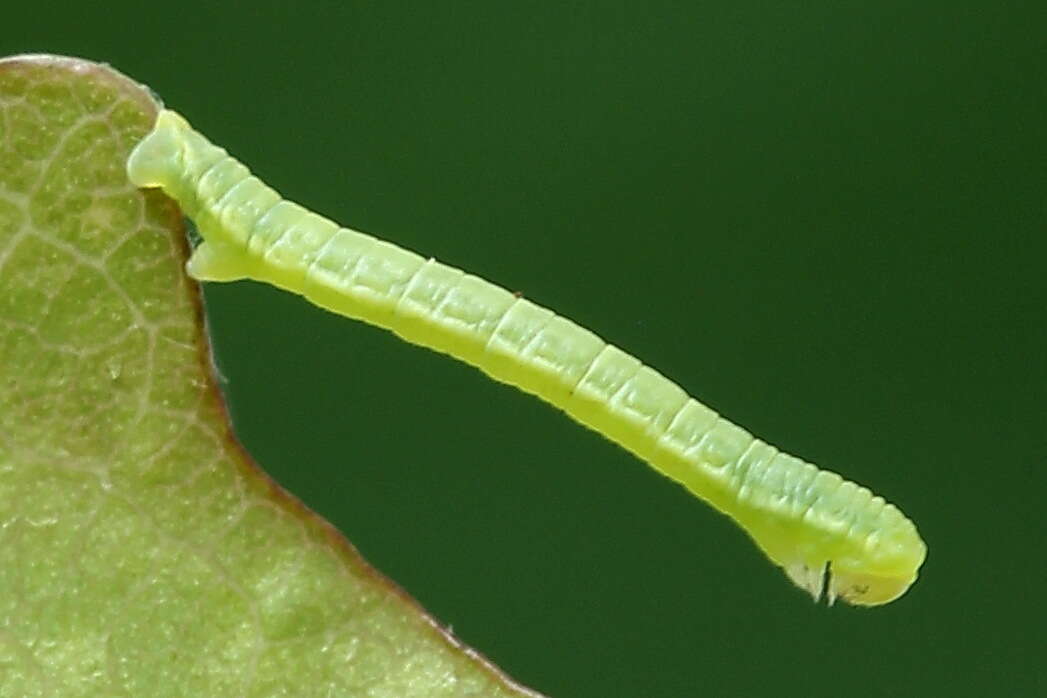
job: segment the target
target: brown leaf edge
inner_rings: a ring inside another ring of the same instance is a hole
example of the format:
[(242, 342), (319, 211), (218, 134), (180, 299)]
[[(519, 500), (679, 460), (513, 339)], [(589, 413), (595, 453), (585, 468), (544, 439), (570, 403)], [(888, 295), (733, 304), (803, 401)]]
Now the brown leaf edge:
[[(411, 612), (420, 618), (433, 635), (450, 649), (463, 654), (506, 688), (524, 698), (547, 698), (541, 694), (515, 681), (486, 657), (454, 636), (451, 630), (433, 617), (405, 590), (366, 561), (356, 548), (338, 529), (271, 478), (253, 458), (236, 436), (225, 401), (220, 389), (205, 317), (201, 285), (187, 276), (184, 285), (194, 314), (195, 336), (200, 373), (206, 383), (207, 404), (203, 407), (211, 413), (210, 417), (221, 427), (222, 436), (241, 475), (260, 484), (273, 502), (296, 518), (312, 532), (319, 534), (335, 549), (354, 575), (395, 597)], [(121, 73), (108, 64), (80, 58), (46, 54), (21, 54), (0, 58), (0, 80), (5, 73), (28, 72), (42, 70), (61, 71), (106, 83), (139, 105), (145, 115), (156, 114), (162, 106), (159, 96), (148, 87)], [(175, 202), (168, 199), (171, 230), (175, 231), (175, 244), (180, 253), (183, 267), (191, 251), (185, 229), (182, 215)]]

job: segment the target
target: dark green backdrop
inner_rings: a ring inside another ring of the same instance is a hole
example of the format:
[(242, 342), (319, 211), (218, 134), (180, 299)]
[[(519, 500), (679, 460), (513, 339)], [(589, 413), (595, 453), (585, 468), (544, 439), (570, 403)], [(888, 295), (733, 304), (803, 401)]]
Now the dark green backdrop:
[(4, 7), (0, 54), (41, 50), (105, 60), (145, 83), (287, 195), (334, 218), (486, 276), (584, 324), (675, 378), (698, 397), (775, 444), (873, 487), (913, 516), (931, 549), (921, 579), (905, 598), (880, 610), (814, 607), (728, 522), (634, 459), (531, 398), (491, 382), (473, 370), (258, 285), (245, 283), (207, 288), (216, 349), (242, 439), (274, 477), (345, 531), (369, 559), (513, 676), (558, 698), (721, 696), (1044, 696), (1047, 440), (1045, 329), (1047, 30), (1042, 1), (620, 2), (380, 2), (338, 3), (78, 3), (61, 10), (35, 3)]

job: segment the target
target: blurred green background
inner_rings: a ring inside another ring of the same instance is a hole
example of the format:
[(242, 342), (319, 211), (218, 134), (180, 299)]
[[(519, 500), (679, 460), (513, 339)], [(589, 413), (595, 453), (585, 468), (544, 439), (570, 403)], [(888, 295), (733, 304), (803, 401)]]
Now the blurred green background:
[(1044, 261), (1047, 254), (1047, 8), (1042, 2), (902, 1), (716, 2), (383, 2), (7, 5), (0, 54), (40, 51), (104, 60), (143, 82), (289, 197), (345, 223), (490, 278), (589, 327), (679, 381), (692, 394), (774, 444), (872, 487), (914, 518), (931, 549), (920, 580), (902, 600), (878, 610), (815, 607), (726, 520), (624, 452), (544, 405), (466, 367), (257, 284), (212, 285), (206, 291), (217, 356), (243, 441), (272, 476), (341, 528), (371, 562), (395, 579), (460, 636), (521, 681), (557, 698), (597, 696), (1045, 696), (1047, 377)]

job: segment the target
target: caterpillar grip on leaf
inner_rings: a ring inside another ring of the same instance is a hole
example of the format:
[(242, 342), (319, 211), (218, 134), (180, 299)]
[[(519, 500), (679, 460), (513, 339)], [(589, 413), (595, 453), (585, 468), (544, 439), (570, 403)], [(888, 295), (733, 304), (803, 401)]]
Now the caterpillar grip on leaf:
[(407, 341), (442, 352), (473, 365), (497, 380), (534, 394), (627, 449), (740, 524), (765, 554), (814, 598), (866, 606), (884, 604), (902, 595), (914, 582), (927, 550), (913, 523), (894, 506), (865, 488), (775, 449), (693, 399), (675, 383), (600, 337), (551, 311), (483, 279), (366, 234), (348, 229), (281, 197), (246, 168), (196, 131), (179, 114), (166, 109), (128, 159), (128, 176), (139, 187), (161, 187), (195, 223), (203, 239), (187, 263), (188, 274), (201, 281), (258, 280), (297, 293), (322, 308), (390, 330)]

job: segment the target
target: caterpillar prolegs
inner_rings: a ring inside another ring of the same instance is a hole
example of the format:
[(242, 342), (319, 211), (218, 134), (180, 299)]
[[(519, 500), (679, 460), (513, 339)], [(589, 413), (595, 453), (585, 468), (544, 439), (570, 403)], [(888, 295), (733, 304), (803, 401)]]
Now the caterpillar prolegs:
[(880, 605), (901, 596), (915, 580), (927, 550), (914, 525), (897, 508), (865, 488), (777, 450), (707, 408), (661, 374), (582, 327), (492, 283), (371, 236), (339, 225), (283, 198), (172, 111), (162, 111), (152, 132), (138, 144), (128, 160), (128, 176), (140, 187), (161, 187), (196, 224), (204, 240), (186, 264), (191, 277), (209, 282), (252, 278), (298, 293), (323, 308), (391, 330), (404, 339), (468, 362), (496, 379), (537, 395), (625, 448), (738, 522), (775, 564), (816, 599), (843, 599), (857, 605)]

